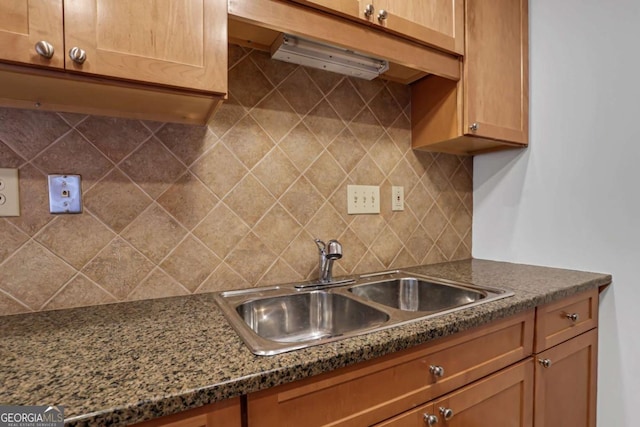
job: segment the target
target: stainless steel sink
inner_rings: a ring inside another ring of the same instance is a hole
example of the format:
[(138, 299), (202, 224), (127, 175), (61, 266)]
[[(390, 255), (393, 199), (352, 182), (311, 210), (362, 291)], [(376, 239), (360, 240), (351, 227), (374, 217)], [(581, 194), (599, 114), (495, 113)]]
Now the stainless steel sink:
[(368, 305), (364, 304), (346, 296), (325, 291), (312, 291), (301, 293), (256, 299), (242, 303), (235, 309), (243, 321), (260, 337), (282, 343), (296, 343), (326, 339), (381, 325), (389, 319), (389, 315)]
[(435, 312), (467, 305), (488, 297), (488, 292), (484, 291), (431, 281), (415, 277), (404, 277), (375, 283), (363, 284), (349, 288), (350, 292), (363, 299), (401, 310), (408, 311)]
[(308, 283), (295, 283), (271, 287), (219, 292), (214, 295), (214, 299), (227, 319), (253, 353), (260, 355), (271, 355), (369, 333), (437, 316), (513, 295), (505, 290), (475, 286), (396, 270), (346, 278), (330, 284)]

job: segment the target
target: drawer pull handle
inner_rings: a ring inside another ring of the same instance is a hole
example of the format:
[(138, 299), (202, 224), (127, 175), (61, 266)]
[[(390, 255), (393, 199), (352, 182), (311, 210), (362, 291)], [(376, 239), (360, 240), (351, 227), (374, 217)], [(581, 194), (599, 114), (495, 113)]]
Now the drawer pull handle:
[(438, 418), (436, 415), (432, 415), (428, 414), (425, 413), (423, 418), (425, 423), (428, 425), (426, 426), (433, 426), (438, 423)]
[(443, 407), (440, 407), (439, 410), (441, 414), (445, 420), (446, 421), (450, 420), (454, 415), (454, 413), (452, 409)]
[(53, 57), (55, 50), (53, 46), (48, 42), (47, 41), (41, 40), (42, 41), (38, 41), (35, 45), (35, 49), (38, 54), (43, 57), (49, 59)]
[(374, 12), (374, 8), (373, 4), (367, 4), (364, 10), (364, 14), (367, 18), (368, 17), (372, 16)]
[(569, 314), (566, 314), (566, 318), (574, 322), (577, 322), (579, 319), (579, 314), (577, 313), (573, 313)]
[(442, 366), (436, 365), (430, 365), (429, 369), (430, 373), (436, 377), (443, 377), (444, 375), (444, 369)]
[(69, 50), (69, 58), (74, 62), (78, 64), (82, 64), (85, 62), (86, 58), (86, 53), (84, 50), (77, 47), (74, 47)]
[(539, 359), (538, 361), (540, 365), (544, 367), (545, 368), (550, 368), (552, 365), (552, 361), (549, 359)]

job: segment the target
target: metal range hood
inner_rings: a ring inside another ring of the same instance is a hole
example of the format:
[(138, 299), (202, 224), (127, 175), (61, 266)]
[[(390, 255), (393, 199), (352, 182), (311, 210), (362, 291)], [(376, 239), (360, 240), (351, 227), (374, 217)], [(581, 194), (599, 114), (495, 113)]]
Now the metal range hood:
[(271, 57), (274, 59), (329, 71), (367, 80), (372, 80), (389, 69), (388, 61), (363, 55), (353, 51), (286, 34), (281, 34), (271, 46)]

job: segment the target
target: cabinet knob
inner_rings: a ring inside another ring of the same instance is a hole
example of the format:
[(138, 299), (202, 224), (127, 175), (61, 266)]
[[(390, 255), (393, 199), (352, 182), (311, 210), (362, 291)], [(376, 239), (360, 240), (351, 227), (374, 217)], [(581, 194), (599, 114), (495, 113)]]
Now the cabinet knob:
[(472, 123), (469, 127), (470, 130), (473, 131), (477, 131), (479, 128), (479, 124), (474, 122), (475, 123)]
[(443, 407), (440, 407), (439, 410), (441, 414), (445, 420), (446, 421), (450, 420), (454, 415), (454, 413), (452, 409)]
[(577, 313), (573, 313), (569, 314), (566, 314), (566, 318), (574, 322), (577, 322), (579, 319), (579, 314)]
[(74, 47), (69, 50), (69, 56), (71, 60), (78, 64), (82, 64), (85, 62), (86, 58), (86, 53), (84, 50), (77, 47)]
[(429, 368), (430, 373), (436, 377), (440, 377), (444, 376), (444, 369), (442, 366), (434, 365), (430, 365)]
[(35, 49), (38, 54), (43, 57), (49, 59), (54, 55), (54, 48), (49, 42), (42, 40), (38, 41), (35, 45)]
[(373, 15), (375, 9), (374, 8), (373, 4), (367, 4), (364, 10), (364, 15), (367, 17), (369, 17)]
[(436, 415), (432, 415), (428, 414), (425, 413), (423, 417), (424, 422), (428, 425), (426, 426), (433, 426), (437, 424), (438, 422), (438, 418)]
[(386, 20), (388, 16), (388, 12), (386, 10), (382, 9), (378, 12), (378, 20), (382, 22), (382, 21)]
[(552, 361), (549, 359), (538, 359), (539, 364), (545, 368), (550, 368), (552, 365)]

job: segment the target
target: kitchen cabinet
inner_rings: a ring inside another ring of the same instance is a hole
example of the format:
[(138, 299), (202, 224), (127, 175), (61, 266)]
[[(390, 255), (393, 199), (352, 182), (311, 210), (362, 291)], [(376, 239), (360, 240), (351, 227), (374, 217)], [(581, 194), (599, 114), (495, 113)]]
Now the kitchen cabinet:
[[(0, 49), (0, 61), (9, 63), (0, 67), (0, 76), (16, 86), (0, 88), (0, 99), (3, 105), (133, 117), (203, 124), (227, 92), (227, 2), (223, 0), (203, 0), (177, 1), (147, 0), (132, 2), (108, 0), (10, 0), (0, 5), (0, 47), (11, 44), (11, 49)], [(29, 66), (36, 65), (44, 68), (15, 68), (16, 64)], [(65, 70), (57, 73), (50, 70)]]
[[(478, 328), (440, 340), (347, 368), (248, 395), (247, 409), (248, 425), (252, 427), (284, 425), (318, 426), (327, 424), (345, 426), (371, 425), (385, 420), (430, 401), (496, 372), (531, 355), (533, 342), (533, 310)], [(491, 384), (488, 390), (484, 385), (460, 396), (455, 394), (450, 397), (457, 408), (468, 408), (470, 397), (477, 393), (493, 393)], [(513, 398), (510, 391), (505, 398)]]
[(597, 310), (598, 294), (595, 290), (554, 303), (539, 307), (536, 314), (536, 326), (535, 411), (534, 415), (535, 427), (595, 427), (596, 423), (597, 342)]
[(412, 143), (414, 149), (471, 155), (500, 149), (526, 146), (528, 142), (528, 7), (527, 0), (466, 0), (465, 5), (465, 46), (462, 64), (462, 78), (458, 83), (435, 76), (428, 76), (412, 85)]
[(173, 415), (162, 417), (133, 425), (135, 427), (241, 427), (241, 409), (240, 398), (234, 398), (225, 401), (219, 402), (183, 412)]
[(529, 359), (516, 365), (512, 366), (434, 401), (376, 425), (376, 427), (420, 427), (438, 425), (445, 425), (449, 427), (532, 427), (533, 398), (533, 361)]
[(464, 9), (463, 0), (406, 0), (401, 2), (388, 0), (295, 0), (302, 3), (363, 22), (367, 23), (424, 44), (454, 53), (463, 54), (464, 26)]

